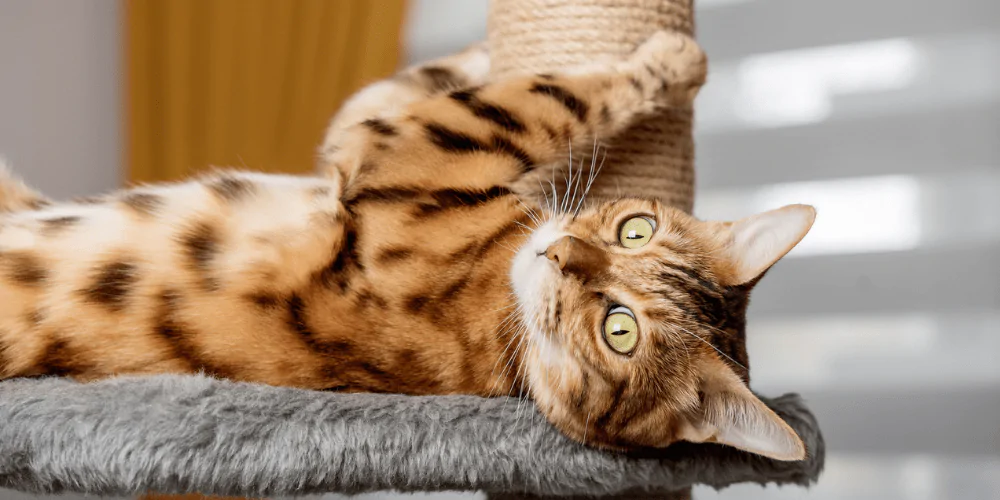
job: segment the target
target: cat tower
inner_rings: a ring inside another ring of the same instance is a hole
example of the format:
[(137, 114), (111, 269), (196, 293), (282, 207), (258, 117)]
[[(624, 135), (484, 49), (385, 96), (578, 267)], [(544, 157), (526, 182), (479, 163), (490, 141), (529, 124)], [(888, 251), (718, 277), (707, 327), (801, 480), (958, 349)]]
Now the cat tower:
[[(572, 442), (553, 429), (527, 400), (462, 396), (419, 397), (379, 394), (336, 394), (231, 382), (196, 376), (165, 375), (152, 377), (126, 377), (85, 384), (57, 378), (9, 380), (0, 384), (0, 487), (36, 493), (76, 492), (99, 495), (128, 496), (147, 492), (269, 497), (338, 492), (479, 490), (496, 499), (535, 498), (689, 498), (692, 484), (722, 487), (740, 482), (808, 485), (816, 480), (824, 464), (824, 444), (814, 417), (795, 394), (763, 400), (797, 431), (810, 452), (802, 462), (777, 462), (718, 445), (681, 443), (667, 449), (621, 454), (598, 451)], [(489, 33), (495, 75), (556, 70), (604, 56), (622, 56), (658, 28), (693, 31), (691, 0), (492, 0)], [(619, 192), (655, 196), (690, 211), (693, 191), (691, 110), (678, 110), (656, 118), (611, 141), (605, 169), (591, 193), (607, 198)]]
[[(488, 29), (492, 77), (499, 78), (522, 74), (552, 72), (575, 67), (603, 59), (622, 59), (658, 30), (668, 29), (693, 34), (693, 0), (491, 0)], [(634, 196), (652, 196), (688, 212), (693, 208), (694, 185), (692, 125), (692, 110), (672, 110), (638, 124), (618, 138), (607, 138), (611, 144), (603, 167), (588, 196), (594, 198), (612, 198), (619, 193)]]

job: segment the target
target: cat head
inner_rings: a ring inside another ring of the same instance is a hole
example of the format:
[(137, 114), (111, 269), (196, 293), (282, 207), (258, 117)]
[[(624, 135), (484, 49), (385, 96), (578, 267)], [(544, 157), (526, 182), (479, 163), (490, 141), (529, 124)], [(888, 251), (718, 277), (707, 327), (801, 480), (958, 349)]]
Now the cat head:
[(748, 389), (749, 378), (743, 328), (748, 293), (760, 277), (804, 237), (816, 217), (812, 206), (792, 205), (734, 222), (704, 222), (652, 200), (620, 199), (585, 209), (577, 215), (555, 215), (537, 228), (515, 256), (511, 272), (512, 283), (526, 323), (524, 360), (529, 390), (536, 403), (550, 421), (573, 439), (605, 448), (664, 447), (677, 441), (717, 442), (780, 460), (804, 459), (805, 447), (795, 432)]

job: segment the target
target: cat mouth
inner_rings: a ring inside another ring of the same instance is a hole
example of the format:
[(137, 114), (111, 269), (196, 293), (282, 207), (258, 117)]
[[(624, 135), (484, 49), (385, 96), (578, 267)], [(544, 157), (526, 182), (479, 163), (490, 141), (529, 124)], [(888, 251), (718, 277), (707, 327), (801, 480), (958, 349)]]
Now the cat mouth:
[(510, 280), (517, 300), (523, 310), (535, 316), (543, 313), (555, 282), (558, 278), (558, 271), (556, 265), (545, 255), (551, 245), (566, 235), (559, 220), (551, 220), (536, 228), (515, 255), (510, 267)]

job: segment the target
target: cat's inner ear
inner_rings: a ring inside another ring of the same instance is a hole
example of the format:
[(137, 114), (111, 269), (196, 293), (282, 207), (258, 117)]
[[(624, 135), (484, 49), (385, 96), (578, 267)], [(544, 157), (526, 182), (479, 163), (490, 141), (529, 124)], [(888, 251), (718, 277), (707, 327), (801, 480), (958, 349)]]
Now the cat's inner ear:
[(806, 205), (790, 205), (759, 214), (737, 221), (720, 225), (723, 235), (723, 254), (732, 270), (728, 277), (728, 285), (742, 285), (758, 277), (797, 245), (807, 233), (815, 220), (816, 212), (813, 207)]
[(714, 357), (700, 367), (702, 399), (699, 409), (681, 422), (679, 439), (695, 442), (715, 442), (778, 460), (788, 461), (801, 460), (806, 457), (805, 446), (794, 430), (752, 393), (735, 373), (720, 360)]

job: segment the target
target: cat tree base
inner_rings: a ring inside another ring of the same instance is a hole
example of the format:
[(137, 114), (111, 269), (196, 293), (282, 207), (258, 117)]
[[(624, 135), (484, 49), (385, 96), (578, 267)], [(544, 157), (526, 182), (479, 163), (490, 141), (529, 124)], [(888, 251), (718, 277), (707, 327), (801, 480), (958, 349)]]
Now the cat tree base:
[(601, 500), (633, 500), (637, 499), (650, 500), (692, 500), (692, 495), (691, 488), (686, 488), (677, 492), (654, 495), (646, 494), (642, 492), (600, 496), (601, 497), (587, 496), (541, 496), (503, 493), (487, 495), (489, 500), (593, 500), (598, 497)]
[(495, 498), (665, 498), (696, 483), (719, 487), (741, 482), (809, 485), (823, 468), (824, 444), (814, 417), (795, 394), (763, 400), (792, 426), (807, 445), (809, 457), (801, 462), (779, 462), (718, 445), (680, 443), (667, 449), (624, 455), (596, 450), (571, 441), (549, 425), (528, 400), (464, 396), (419, 397), (383, 394), (342, 394), (224, 381), (200, 376), (164, 375), (149, 377), (125, 377), (84, 384), (58, 378), (12, 379), (0, 383), (0, 487), (35, 493), (79, 493), (110, 496), (129, 496), (152, 491), (165, 494), (199, 493), (224, 496), (259, 497), (293, 496), (333, 492), (350, 494), (379, 491), (483, 491)]

